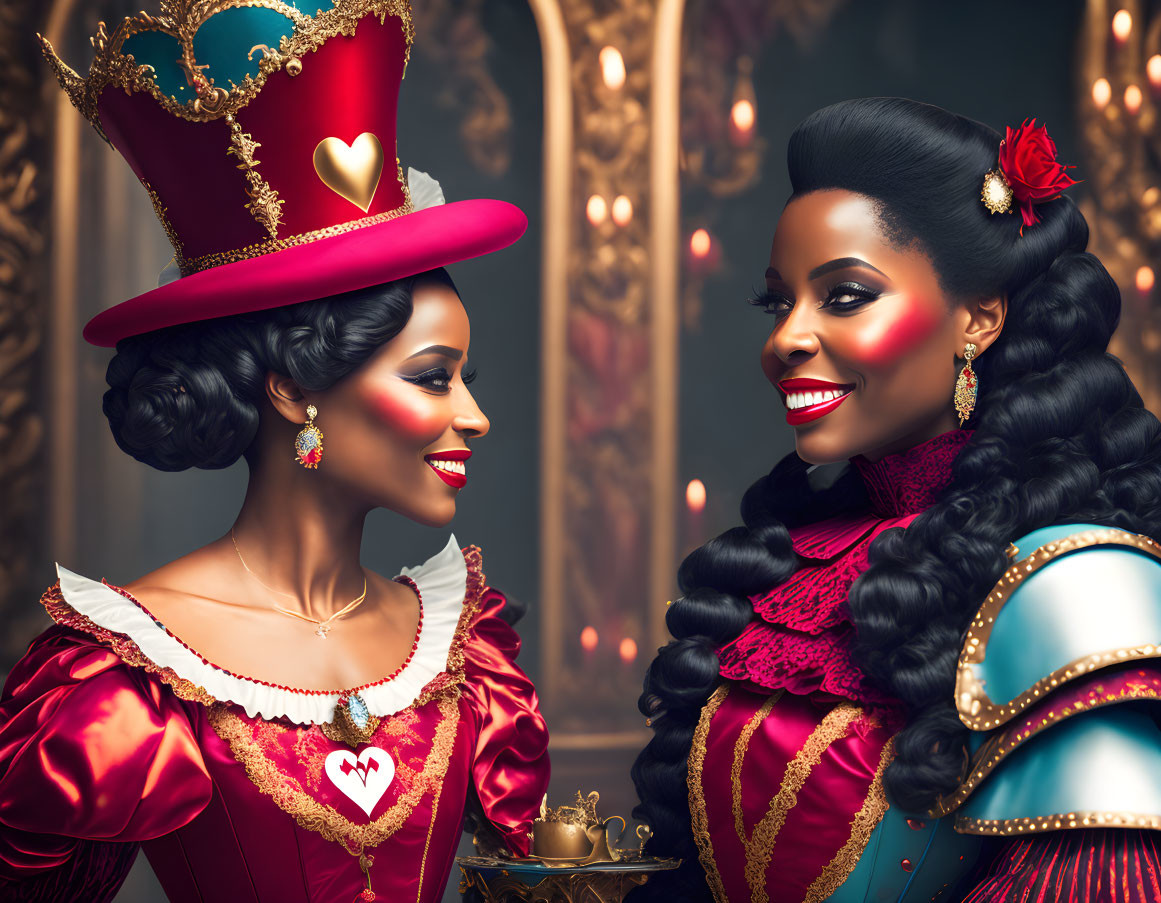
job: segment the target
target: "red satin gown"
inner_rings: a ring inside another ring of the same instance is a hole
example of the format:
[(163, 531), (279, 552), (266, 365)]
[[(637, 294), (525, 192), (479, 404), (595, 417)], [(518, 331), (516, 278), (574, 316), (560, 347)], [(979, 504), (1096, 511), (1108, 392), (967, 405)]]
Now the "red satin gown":
[[(367, 686), (335, 694), (276, 686), (220, 669), (181, 642), (123, 590), (66, 572), (41, 600), (56, 624), (39, 637), (9, 677), (0, 704), (0, 900), (111, 900), (141, 846), (173, 903), (224, 901), (235, 903), (342, 903), (359, 900), (435, 902), (441, 898), (461, 835), (466, 799), (476, 797), (487, 820), (515, 853), (527, 853), (528, 831), (548, 782), (547, 734), (532, 684), (514, 663), (520, 639), (499, 616), (505, 598), (485, 585), (478, 549), (460, 552), (452, 540), (442, 553), (400, 576), (420, 597), (421, 619), (411, 657), (396, 673)], [(345, 741), (335, 728), (337, 705), (365, 728), (364, 742)]]

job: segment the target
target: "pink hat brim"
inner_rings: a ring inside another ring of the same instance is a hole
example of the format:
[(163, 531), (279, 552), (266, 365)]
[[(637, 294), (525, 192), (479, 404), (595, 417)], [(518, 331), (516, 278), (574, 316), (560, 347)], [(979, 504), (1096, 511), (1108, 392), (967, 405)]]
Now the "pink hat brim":
[(388, 282), (502, 249), (516, 241), (527, 228), (527, 218), (519, 208), (499, 200), (477, 199), (439, 205), (331, 237), (195, 273), (125, 301), (95, 316), (82, 330), (86, 342), (110, 348), (123, 338), (175, 325), (304, 302)]

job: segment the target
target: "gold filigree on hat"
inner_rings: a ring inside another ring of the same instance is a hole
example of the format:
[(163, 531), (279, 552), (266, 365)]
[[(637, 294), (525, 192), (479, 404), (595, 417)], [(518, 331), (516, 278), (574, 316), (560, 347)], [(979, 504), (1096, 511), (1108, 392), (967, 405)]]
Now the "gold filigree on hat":
[(981, 194), (981, 200), (991, 214), (1011, 212), (1014, 195), (1011, 186), (1000, 170), (989, 170), (984, 177)]

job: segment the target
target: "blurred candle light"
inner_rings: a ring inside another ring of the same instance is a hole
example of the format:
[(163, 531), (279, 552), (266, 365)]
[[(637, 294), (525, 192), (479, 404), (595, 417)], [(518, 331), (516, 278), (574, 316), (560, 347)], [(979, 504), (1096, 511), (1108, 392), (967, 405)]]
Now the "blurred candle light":
[(747, 147), (752, 142), (756, 118), (756, 93), (752, 82), (753, 61), (747, 56), (740, 56), (737, 62), (737, 74), (734, 87), (729, 118), (729, 137), (734, 146)]
[(735, 101), (732, 107), (730, 116), (732, 124), (741, 132), (748, 132), (753, 128), (756, 116), (753, 104), (748, 99), (742, 99)]
[(638, 647), (636, 641), (629, 637), (625, 637), (621, 642), (619, 646), (619, 653), (621, 660), (627, 664), (632, 662), (637, 658), (638, 652)]
[(1135, 281), (1137, 290), (1143, 294), (1150, 292), (1154, 286), (1155, 282), (1155, 275), (1153, 269), (1148, 266), (1142, 266), (1137, 270)]
[(626, 80), (626, 71), (623, 57), (618, 49), (610, 45), (603, 47), (599, 53), (599, 58), (604, 84), (612, 90), (618, 90), (623, 86)]
[(1161, 88), (1161, 54), (1156, 54), (1149, 58), (1146, 67), (1146, 72), (1151, 85), (1155, 88)]
[(1143, 100), (1143, 94), (1139, 86), (1131, 84), (1126, 87), (1124, 94), (1124, 105), (1126, 109), (1131, 115), (1135, 115), (1140, 111)]
[(1112, 20), (1112, 31), (1114, 36), (1118, 42), (1125, 42), (1128, 38), (1132, 29), (1132, 17), (1128, 10), (1122, 9), (1117, 11)]
[(686, 490), (686, 514), (684, 520), (684, 541), (687, 548), (691, 549), (702, 544), (704, 535), (703, 522), (703, 513), (706, 507), (707, 493), (705, 485), (700, 479), (691, 479), (687, 485)]
[(690, 251), (695, 258), (704, 259), (710, 253), (711, 247), (711, 239), (707, 230), (702, 227), (693, 232), (690, 241)]
[(613, 221), (619, 226), (627, 226), (632, 219), (633, 213), (633, 206), (631, 201), (626, 195), (619, 195), (614, 199), (611, 210)]
[(699, 513), (704, 510), (706, 503), (706, 488), (703, 482), (699, 479), (693, 479), (688, 483), (686, 493), (686, 500), (687, 506), (691, 512)]
[(1111, 99), (1112, 91), (1109, 81), (1105, 78), (1101, 77), (1094, 82), (1092, 88), (1092, 99), (1099, 110), (1105, 108)]
[(595, 628), (590, 625), (581, 630), (580, 641), (582, 647), (586, 653), (592, 653), (596, 648), (599, 641), (599, 637)]
[(589, 199), (586, 206), (586, 214), (589, 221), (593, 226), (597, 226), (604, 222), (608, 215), (608, 205), (604, 198), (600, 195), (594, 194)]

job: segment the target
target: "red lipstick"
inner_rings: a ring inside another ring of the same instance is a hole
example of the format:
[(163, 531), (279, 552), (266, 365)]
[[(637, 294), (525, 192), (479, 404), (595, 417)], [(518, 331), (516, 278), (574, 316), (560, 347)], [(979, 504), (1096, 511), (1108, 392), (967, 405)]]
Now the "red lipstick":
[(471, 456), (471, 451), (467, 449), (451, 449), (443, 451), (438, 451), (425, 456), (425, 461), (441, 480), (450, 486), (457, 489), (463, 488), (467, 483), (466, 473), (463, 465)]
[[(854, 388), (854, 384), (840, 384), (812, 378), (792, 378), (779, 381), (778, 388), (782, 391), (784, 403), (788, 405), (787, 423), (792, 426), (804, 424), (822, 417), (839, 407)], [(790, 395), (813, 393), (841, 392), (837, 397), (791, 409), (789, 409)]]

